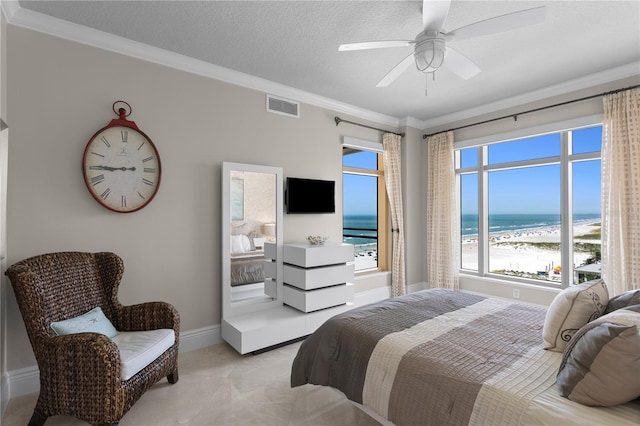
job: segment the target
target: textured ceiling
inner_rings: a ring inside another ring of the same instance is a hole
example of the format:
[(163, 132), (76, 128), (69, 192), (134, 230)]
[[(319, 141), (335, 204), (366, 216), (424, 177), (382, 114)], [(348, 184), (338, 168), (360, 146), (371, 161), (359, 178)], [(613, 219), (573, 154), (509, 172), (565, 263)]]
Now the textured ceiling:
[[(452, 46), (476, 63), (483, 72), (465, 81), (445, 68), (435, 73), (435, 80), (426, 82), (425, 76), (412, 67), (387, 88), (376, 88), (376, 83), (397, 63), (412, 51), (410, 47), (338, 53), (338, 45), (350, 42), (393, 39), (413, 39), (421, 30), (421, 2), (389, 1), (231, 1), (23, 1), (21, 7), (164, 49), (364, 109), (400, 119), (409, 117), (424, 121), (503, 100), (630, 64), (640, 63), (640, 1), (453, 1), (443, 30), (450, 30), (484, 19), (519, 10), (545, 5), (547, 15), (545, 23), (500, 34), (452, 42)], [(425, 97), (425, 83), (429, 93)]]

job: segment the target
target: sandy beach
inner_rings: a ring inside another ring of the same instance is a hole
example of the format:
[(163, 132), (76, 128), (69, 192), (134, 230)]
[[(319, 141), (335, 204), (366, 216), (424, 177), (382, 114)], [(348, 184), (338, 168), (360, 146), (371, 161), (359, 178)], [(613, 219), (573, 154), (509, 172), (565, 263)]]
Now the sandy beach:
[[(533, 274), (550, 273), (551, 278), (559, 278), (554, 276), (553, 270), (561, 264), (561, 256), (559, 248), (555, 249), (550, 248), (548, 243), (560, 243), (560, 226), (523, 230), (509, 233), (491, 234), (490, 239), (489, 269), (493, 272), (498, 271), (514, 271), (525, 272)], [(590, 244), (599, 243), (599, 241), (587, 237), (600, 230), (600, 221), (588, 221), (574, 224), (574, 244), (580, 242)], [(477, 260), (478, 246), (477, 237), (471, 237), (463, 240), (462, 245), (462, 266), (466, 269), (477, 270), (478, 265)], [(574, 265), (571, 265), (570, 271), (584, 263), (586, 259), (593, 254), (589, 252), (574, 252)]]
[(357, 271), (367, 269), (377, 268), (377, 244), (367, 244), (363, 245), (354, 245), (354, 253), (355, 257), (354, 262), (355, 270)]
[[(546, 279), (559, 280), (561, 275), (553, 272), (561, 263), (561, 255), (559, 250), (550, 249), (545, 243), (560, 243), (560, 226), (551, 227), (522, 230), (512, 232), (496, 233), (490, 235), (490, 271), (515, 271), (539, 275), (546, 272)], [(377, 253), (375, 244), (355, 246), (355, 269), (359, 270), (377, 267)], [(477, 236), (470, 236), (462, 240), (461, 261), (464, 269), (477, 270), (478, 266), (477, 256), (478, 250)], [(600, 230), (600, 221), (588, 221), (574, 224), (574, 243), (599, 243), (599, 240), (584, 237)], [(583, 264), (592, 254), (588, 252), (576, 252), (574, 256), (574, 263), (570, 270)]]

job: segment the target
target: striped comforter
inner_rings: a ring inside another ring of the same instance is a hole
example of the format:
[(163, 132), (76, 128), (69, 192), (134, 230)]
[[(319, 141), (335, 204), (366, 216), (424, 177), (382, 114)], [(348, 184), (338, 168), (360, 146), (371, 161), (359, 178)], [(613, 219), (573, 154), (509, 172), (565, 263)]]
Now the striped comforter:
[(392, 299), (346, 312), (329, 320), (302, 344), (292, 366), (291, 386), (298, 386), (308, 383), (329, 386), (339, 389), (351, 400), (369, 407), (383, 417), (398, 425), (434, 425), (499, 424), (518, 425), (531, 399), (554, 384), (557, 371), (558, 354), (543, 350), (541, 332), (546, 309), (538, 307), (441, 289), (432, 289)]

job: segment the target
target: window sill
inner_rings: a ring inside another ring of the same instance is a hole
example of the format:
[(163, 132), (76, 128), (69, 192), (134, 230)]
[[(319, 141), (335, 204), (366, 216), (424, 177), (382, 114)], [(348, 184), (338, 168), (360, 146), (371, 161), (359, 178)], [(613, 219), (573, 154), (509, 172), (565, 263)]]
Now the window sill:
[(540, 305), (547, 306), (552, 302), (555, 297), (561, 290), (559, 287), (553, 287), (537, 285), (519, 280), (503, 279), (495, 276), (489, 276), (481, 277), (477, 275), (460, 272), (460, 290), (484, 295)]
[(377, 274), (390, 273), (390, 271), (385, 270), (378, 268), (373, 268), (371, 269), (362, 270), (358, 271), (355, 271), (354, 274), (356, 278), (360, 276), (367, 276)]

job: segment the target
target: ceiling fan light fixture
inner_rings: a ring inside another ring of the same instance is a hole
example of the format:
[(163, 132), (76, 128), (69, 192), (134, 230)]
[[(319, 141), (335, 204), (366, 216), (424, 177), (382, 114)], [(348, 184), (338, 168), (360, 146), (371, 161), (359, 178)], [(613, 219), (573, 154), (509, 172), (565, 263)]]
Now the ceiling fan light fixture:
[(415, 47), (414, 54), (416, 66), (419, 71), (426, 73), (432, 73), (439, 69), (444, 62), (446, 46), (443, 37), (434, 36), (420, 40)]

